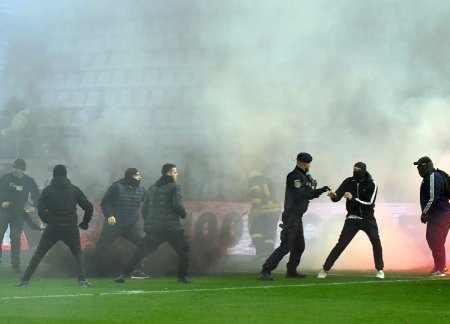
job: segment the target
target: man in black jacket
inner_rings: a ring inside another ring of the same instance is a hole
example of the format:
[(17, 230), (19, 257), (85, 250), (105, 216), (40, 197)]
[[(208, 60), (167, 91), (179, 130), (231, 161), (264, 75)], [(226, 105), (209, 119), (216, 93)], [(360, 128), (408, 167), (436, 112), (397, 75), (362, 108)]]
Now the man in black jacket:
[(287, 265), (286, 278), (306, 278), (304, 274), (297, 272), (297, 266), (299, 265), (302, 254), (305, 248), (305, 242), (302, 219), (303, 215), (307, 210), (310, 200), (317, 198), (323, 193), (331, 189), (327, 185), (316, 190), (317, 182), (310, 176), (309, 171), (313, 157), (307, 153), (299, 153), (297, 156), (297, 163), (295, 169), (287, 175), (284, 205), (284, 210), (282, 214), (282, 218), (283, 224), (280, 236), (281, 240), (280, 246), (272, 253), (263, 265), (261, 271), (256, 278), (259, 280), (274, 280), (270, 272), (277, 267), (279, 263), (286, 254), (291, 253)]
[(335, 192), (330, 191), (328, 195), (333, 202), (338, 202), (342, 197), (346, 198), (346, 207), (347, 213), (345, 222), (338, 241), (328, 256), (323, 266), (323, 269), (318, 273), (318, 278), (322, 279), (326, 278), (328, 272), (341, 254), (352, 240), (359, 230), (364, 231), (369, 238), (372, 245), (375, 265), (377, 271), (376, 277), (383, 280), (385, 276), (383, 270), (384, 266), (382, 254), (382, 248), (377, 223), (374, 214), (374, 210), (378, 187), (367, 170), (365, 162), (357, 162), (353, 168), (353, 176), (345, 179)]
[[(140, 207), (145, 195), (145, 190), (140, 186), (141, 178), (139, 171), (135, 168), (128, 168), (125, 172), (124, 178), (112, 184), (107, 191), (101, 202), (101, 207), (105, 220), (99, 240), (92, 258), (92, 262), (98, 266), (101, 262), (103, 256), (110, 245), (120, 236), (126, 238), (137, 246), (142, 240), (144, 236), (142, 230), (138, 224)], [(132, 278), (144, 279), (149, 277), (142, 270), (142, 264), (138, 264), (137, 268), (132, 274)]]
[(147, 255), (155, 251), (162, 243), (167, 242), (172, 246), (179, 256), (178, 282), (183, 283), (187, 283), (191, 282), (186, 278), (189, 261), (188, 254), (189, 247), (180, 218), (186, 218), (186, 211), (182, 203), (181, 191), (179, 185), (176, 183), (178, 176), (176, 165), (172, 164), (164, 164), (161, 171), (162, 175), (158, 181), (148, 189), (144, 202), (142, 210), (142, 214), (144, 218), (144, 230), (146, 234), (143, 240), (134, 253), (130, 260), (125, 266), (125, 271), (114, 281), (118, 282), (124, 282), (126, 277), (131, 273), (136, 265)]
[[(60, 164), (55, 166), (53, 170), (53, 178), (49, 186), (44, 189), (38, 203), (38, 214), (43, 222), (47, 224), (37, 248), (23, 276), (16, 286), (21, 287), (28, 285), (30, 279), (41, 261), (48, 251), (61, 239), (70, 249), (75, 259), (77, 269), (79, 285), (84, 288), (92, 286), (85, 278), (82, 250), (80, 244), (80, 236), (78, 227), (87, 231), (93, 212), (93, 206), (78, 187), (74, 186), (67, 177), (67, 171), (65, 166)], [(78, 226), (77, 204), (84, 210), (83, 220)]]
[[(25, 213), (31, 214), (36, 211), (34, 206), (37, 202), (39, 198), (39, 189), (34, 179), (23, 172), (26, 170), (26, 162), (22, 159), (18, 159), (14, 162), (12, 172), (3, 175), (0, 179), (0, 201), (1, 205), (0, 214), (0, 259), (2, 253), (1, 246), (1, 242), (9, 224), (10, 227), (11, 253), (11, 262), (14, 272), (20, 273), (20, 252), (21, 246), (20, 237), (23, 227)], [(33, 205), (24, 207), (29, 198), (30, 195), (33, 201)]]

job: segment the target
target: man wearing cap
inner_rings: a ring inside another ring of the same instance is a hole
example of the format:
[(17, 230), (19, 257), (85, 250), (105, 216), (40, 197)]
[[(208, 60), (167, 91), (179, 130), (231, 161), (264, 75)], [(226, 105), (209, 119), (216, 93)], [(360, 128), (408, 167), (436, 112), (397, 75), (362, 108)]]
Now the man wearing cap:
[[(85, 278), (83, 258), (80, 242), (79, 228), (87, 231), (93, 212), (93, 206), (79, 188), (73, 185), (67, 177), (67, 171), (64, 165), (59, 164), (54, 167), (53, 172), (53, 177), (49, 186), (44, 189), (38, 203), (38, 214), (42, 221), (47, 224), (37, 248), (24, 274), (16, 286), (21, 287), (27, 286), (31, 277), (46, 254), (57, 242), (61, 240), (70, 248), (71, 252), (75, 259), (77, 272), (78, 276), (79, 286), (85, 288), (92, 286)], [(84, 216), (82, 221), (78, 226), (77, 204), (84, 210)]]
[[(101, 263), (103, 256), (108, 248), (118, 237), (122, 236), (137, 246), (142, 240), (144, 236), (143, 231), (138, 224), (140, 207), (145, 195), (145, 190), (140, 186), (141, 178), (139, 171), (135, 168), (128, 168), (125, 172), (124, 178), (120, 179), (112, 184), (107, 191), (101, 202), (101, 206), (105, 220), (99, 240), (97, 244), (95, 252), (92, 258), (92, 262), (96, 264), (97, 270)], [(142, 271), (143, 267), (140, 262), (130, 277), (138, 279), (144, 279), (149, 277)]]
[(297, 156), (297, 163), (295, 169), (287, 175), (285, 192), (284, 209), (282, 216), (283, 223), (280, 237), (281, 241), (280, 246), (273, 252), (262, 266), (262, 270), (257, 277), (258, 280), (274, 280), (270, 272), (277, 267), (279, 263), (286, 254), (291, 253), (287, 265), (286, 277), (291, 278), (306, 278), (304, 274), (297, 272), (297, 266), (299, 265), (302, 254), (305, 248), (305, 241), (303, 229), (302, 216), (307, 210), (310, 200), (317, 198), (323, 193), (331, 189), (327, 185), (316, 190), (317, 182), (310, 176), (309, 171), (313, 157), (307, 153), (299, 153)]
[[(21, 247), (20, 236), (23, 228), (24, 216), (24, 212), (31, 214), (36, 211), (35, 206), (39, 198), (39, 189), (34, 179), (23, 172), (26, 170), (26, 162), (22, 159), (16, 159), (13, 165), (12, 171), (4, 175), (0, 178), (0, 201), (1, 205), (0, 212), (0, 243), (8, 227), (10, 225), (11, 255), (11, 262), (14, 272), (20, 273), (20, 251)], [(33, 202), (33, 206), (24, 207), (30, 196)], [(0, 244), (0, 258), (2, 252)]]
[(338, 258), (355, 236), (360, 229), (367, 234), (372, 245), (377, 278), (384, 279), (385, 275), (383, 270), (384, 266), (381, 243), (377, 223), (374, 214), (374, 210), (378, 187), (367, 170), (366, 164), (362, 162), (357, 162), (353, 168), (353, 176), (345, 179), (335, 192), (331, 191), (327, 194), (333, 202), (338, 202), (343, 196), (346, 200), (346, 207), (347, 213), (344, 225), (337, 243), (328, 256), (323, 266), (323, 269), (318, 273), (318, 278), (323, 279), (327, 277), (328, 272)]
[(434, 168), (432, 160), (428, 157), (424, 156), (414, 163), (417, 167), (419, 175), (423, 178), (420, 189), (420, 202), (422, 211), (421, 218), (422, 223), (427, 223), (426, 234), (426, 239), (431, 250), (434, 262), (434, 267), (428, 275), (436, 277), (445, 277), (448, 270), (446, 266), (446, 259), (445, 242), (449, 231), (450, 221), (450, 206), (448, 197), (444, 194), (444, 179), (442, 174)]

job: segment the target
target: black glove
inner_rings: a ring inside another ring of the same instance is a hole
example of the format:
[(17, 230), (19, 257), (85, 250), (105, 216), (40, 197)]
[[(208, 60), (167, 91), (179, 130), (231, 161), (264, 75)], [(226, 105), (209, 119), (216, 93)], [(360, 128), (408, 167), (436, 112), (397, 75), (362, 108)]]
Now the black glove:
[(81, 222), (79, 225), (79, 228), (83, 230), (87, 230), (89, 226), (89, 223), (85, 222)]
[(331, 188), (327, 186), (324, 186), (318, 190), (322, 191), (320, 192), (323, 193), (331, 190)]
[(427, 223), (429, 219), (428, 215), (424, 214), (422, 214), (420, 218), (422, 223), (425, 224)]

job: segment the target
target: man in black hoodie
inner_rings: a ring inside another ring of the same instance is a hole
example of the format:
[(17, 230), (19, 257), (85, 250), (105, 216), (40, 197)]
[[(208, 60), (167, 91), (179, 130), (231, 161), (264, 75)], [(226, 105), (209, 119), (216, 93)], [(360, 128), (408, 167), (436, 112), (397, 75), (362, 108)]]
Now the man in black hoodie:
[(1, 246), (1, 242), (9, 224), (10, 227), (11, 251), (11, 263), (16, 274), (20, 272), (20, 252), (21, 246), (20, 237), (23, 227), (25, 213), (31, 214), (35, 212), (35, 206), (24, 207), (30, 195), (33, 201), (33, 205), (37, 204), (39, 197), (39, 189), (34, 179), (23, 173), (26, 169), (26, 162), (22, 159), (18, 159), (14, 162), (12, 172), (7, 173), (0, 178), (0, 202), (1, 206), (0, 211), (0, 259), (2, 253)]
[[(108, 248), (117, 238), (121, 236), (129, 240), (137, 246), (142, 240), (144, 236), (142, 230), (138, 225), (140, 207), (145, 195), (145, 190), (140, 186), (141, 178), (139, 171), (135, 168), (128, 168), (125, 172), (124, 178), (112, 184), (107, 191), (101, 202), (101, 206), (105, 220), (99, 240), (97, 243), (95, 252), (92, 258), (92, 262), (96, 264), (100, 264), (103, 256)], [(142, 270), (142, 264), (138, 264), (136, 269), (132, 274), (132, 278), (144, 279), (149, 277)]]
[(357, 162), (353, 168), (353, 176), (345, 179), (335, 192), (329, 192), (328, 195), (333, 202), (338, 202), (342, 197), (346, 198), (346, 207), (347, 213), (345, 222), (338, 241), (328, 256), (323, 266), (323, 269), (318, 273), (318, 278), (323, 279), (327, 277), (328, 272), (341, 254), (352, 240), (359, 230), (364, 231), (369, 238), (372, 245), (375, 265), (377, 271), (376, 277), (383, 280), (385, 276), (383, 271), (384, 265), (382, 254), (382, 248), (377, 223), (374, 214), (374, 210), (378, 187), (367, 170), (366, 164), (362, 162)]
[[(75, 259), (80, 287), (86, 288), (92, 285), (85, 279), (83, 257), (80, 242), (80, 236), (78, 227), (87, 231), (93, 212), (93, 206), (79, 188), (73, 185), (67, 177), (67, 171), (64, 165), (59, 164), (54, 167), (53, 172), (53, 178), (49, 186), (44, 189), (38, 202), (38, 214), (43, 222), (47, 224), (37, 248), (24, 274), (16, 286), (21, 287), (28, 285), (30, 279), (41, 261), (49, 250), (61, 239), (70, 249)], [(83, 220), (78, 226), (77, 204), (84, 210)]]
[(148, 189), (142, 209), (142, 214), (144, 218), (144, 230), (146, 234), (143, 240), (134, 253), (130, 260), (125, 266), (125, 271), (114, 281), (123, 283), (126, 277), (132, 272), (134, 267), (147, 255), (155, 251), (162, 243), (167, 242), (172, 246), (179, 256), (178, 282), (183, 283), (187, 283), (191, 282), (186, 278), (189, 261), (188, 254), (189, 247), (180, 218), (186, 218), (186, 211), (182, 203), (181, 191), (179, 185), (176, 183), (178, 176), (176, 165), (172, 164), (164, 164), (161, 171), (162, 175), (160, 179)]

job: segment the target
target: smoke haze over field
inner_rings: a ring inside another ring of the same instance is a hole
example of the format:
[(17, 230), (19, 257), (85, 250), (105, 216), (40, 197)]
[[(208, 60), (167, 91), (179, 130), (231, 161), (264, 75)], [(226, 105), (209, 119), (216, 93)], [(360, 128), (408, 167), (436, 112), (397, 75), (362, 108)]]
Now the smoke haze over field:
[[(364, 161), (379, 187), (378, 202), (417, 202), (420, 179), (412, 162), (424, 155), (430, 156), (439, 168), (450, 170), (449, 136), (450, 88), (450, 4), (440, 0), (420, 1), (416, 0), (276, 1), (208, 1), (204, 0), (128, 1), (109, 0), (77, 1), (10, 1), (13, 13), (8, 31), (4, 67), (1, 73), (0, 101), (5, 102), (13, 95), (26, 98), (34, 116), (33, 123), (40, 132), (61, 124), (84, 138), (81, 144), (59, 130), (54, 130), (61, 139), (51, 144), (38, 146), (35, 158), (51, 155), (51, 161), (62, 161), (74, 167), (73, 176), (78, 183), (99, 195), (131, 165), (142, 170), (146, 186), (157, 179), (161, 164), (171, 161), (180, 166), (182, 186), (189, 200), (245, 201), (245, 175), (252, 168), (262, 168), (276, 184), (278, 198), (283, 195), (285, 175), (294, 167), (294, 157), (301, 151), (310, 152), (314, 158), (311, 172), (321, 185), (338, 186), (344, 178), (350, 176), (354, 162)], [(318, 202), (328, 202), (323, 196)]]

